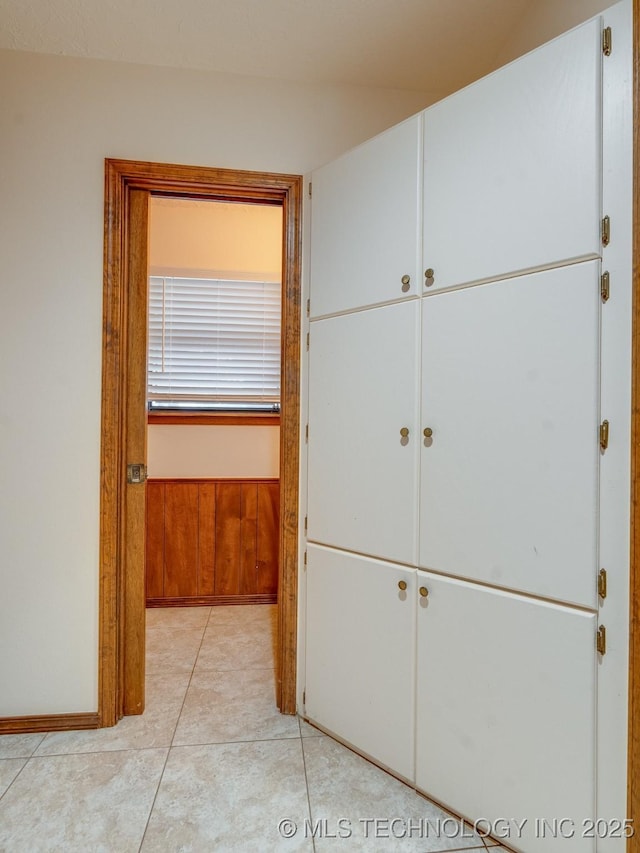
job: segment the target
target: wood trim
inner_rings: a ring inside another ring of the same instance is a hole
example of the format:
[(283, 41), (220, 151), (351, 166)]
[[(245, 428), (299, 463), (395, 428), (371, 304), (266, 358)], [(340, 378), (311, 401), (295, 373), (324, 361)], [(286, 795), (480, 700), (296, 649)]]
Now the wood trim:
[(269, 483), (276, 484), (280, 482), (279, 478), (234, 477), (212, 477), (182, 478), (150, 477), (147, 482), (152, 483), (177, 484), (181, 483), (190, 484), (233, 483), (251, 483), (262, 484)]
[(629, 709), (628, 740), (628, 792), (627, 815), (635, 829), (635, 835), (628, 840), (627, 850), (631, 853), (640, 853), (640, 212), (640, 0), (633, 0), (633, 222), (633, 284), (632, 333), (632, 413), (631, 436), (631, 525), (630, 586)]
[(245, 605), (248, 604), (272, 604), (277, 603), (277, 595), (262, 594), (264, 595), (246, 595), (242, 596), (232, 595), (218, 595), (191, 597), (153, 598), (147, 600), (147, 608), (168, 607), (211, 606)]
[(7, 717), (0, 719), (0, 735), (11, 734), (18, 734), (59, 731), (97, 729), (102, 725), (99, 713), (79, 713), (77, 714), (67, 714), (32, 716)]
[(173, 412), (156, 412), (148, 412), (148, 424), (193, 425), (255, 426), (280, 426), (280, 414), (260, 414), (217, 413), (197, 412), (187, 412), (183, 413)]
[(302, 176), (110, 159), (105, 162), (104, 304), (100, 506), (99, 714), (101, 726), (113, 725), (123, 714), (122, 664), (126, 631), (124, 624), (124, 485), (123, 437), (126, 427), (123, 379), (126, 375), (125, 330), (129, 298), (126, 262), (130, 233), (129, 195), (132, 190), (142, 190), (159, 195), (280, 205), (283, 209), (282, 406), (280, 418), (281, 471), (281, 518), (278, 626), (277, 702), (282, 712), (296, 713), (295, 697), (297, 620), (299, 417), (300, 326), (301, 322), (300, 300)]

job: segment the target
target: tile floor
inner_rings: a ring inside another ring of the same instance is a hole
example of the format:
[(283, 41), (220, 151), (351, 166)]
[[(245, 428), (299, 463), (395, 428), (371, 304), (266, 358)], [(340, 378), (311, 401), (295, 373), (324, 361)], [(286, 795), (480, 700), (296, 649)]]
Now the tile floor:
[(0, 736), (0, 852), (5, 853), (76, 853), (181, 853), (295, 851), (407, 851), (502, 850), (474, 834), (411, 789), (304, 722), (277, 712), (274, 695), (274, 606), (253, 606), (153, 609), (147, 611), (147, 709), (143, 716), (129, 717), (107, 730)]

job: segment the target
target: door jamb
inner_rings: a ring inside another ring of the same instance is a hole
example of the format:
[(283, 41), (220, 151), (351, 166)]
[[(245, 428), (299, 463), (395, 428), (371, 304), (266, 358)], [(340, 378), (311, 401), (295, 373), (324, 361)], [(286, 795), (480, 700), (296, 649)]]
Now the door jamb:
[(277, 662), (277, 704), (282, 713), (294, 714), (296, 707), (297, 602), (299, 477), (301, 277), (301, 238), (302, 176), (107, 159), (105, 163), (105, 218), (103, 318), (100, 517), (99, 692), (98, 701), (100, 726), (112, 726), (122, 717), (124, 699), (121, 668), (127, 632), (123, 617), (125, 517), (124, 513), (126, 401), (124, 391), (127, 346), (126, 327), (128, 304), (127, 258), (130, 229), (129, 193), (132, 189), (182, 197), (215, 199), (281, 205), (283, 209), (283, 268), (280, 463), (280, 519)]

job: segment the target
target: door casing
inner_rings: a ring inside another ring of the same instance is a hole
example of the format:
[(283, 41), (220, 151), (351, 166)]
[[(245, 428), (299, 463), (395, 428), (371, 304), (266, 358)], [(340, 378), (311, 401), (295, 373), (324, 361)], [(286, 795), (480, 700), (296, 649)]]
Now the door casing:
[(126, 464), (141, 461), (126, 459), (127, 439), (134, 423), (146, 418), (146, 411), (127, 390), (128, 360), (136, 351), (131, 342), (137, 328), (146, 336), (146, 308), (135, 295), (130, 259), (137, 247), (147, 244), (139, 233), (147, 228), (146, 218), (139, 213), (140, 192), (178, 197), (279, 205), (283, 207), (283, 268), (280, 463), (280, 554), (278, 604), (278, 629), (276, 674), (278, 706), (283, 713), (296, 713), (296, 684), (299, 461), (301, 208), (302, 176), (109, 159), (105, 160), (104, 282), (103, 307), (101, 458), (99, 664), (99, 725), (111, 726), (127, 713), (140, 713), (144, 710), (144, 625), (144, 561), (142, 548), (128, 549), (127, 538), (144, 528), (144, 519), (138, 517), (145, 502), (136, 501), (126, 514)]

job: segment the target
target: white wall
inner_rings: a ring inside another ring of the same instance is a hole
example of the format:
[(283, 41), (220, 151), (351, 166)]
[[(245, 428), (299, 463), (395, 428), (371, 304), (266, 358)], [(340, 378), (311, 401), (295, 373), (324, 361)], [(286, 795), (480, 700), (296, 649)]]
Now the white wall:
[(104, 157), (113, 157), (303, 174), (436, 100), (433, 95), (349, 87), (314, 86), (209, 73), (0, 51), (0, 257), (2, 261), (0, 300), (0, 570), (0, 716), (94, 711), (97, 706), (99, 487)]

